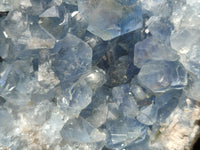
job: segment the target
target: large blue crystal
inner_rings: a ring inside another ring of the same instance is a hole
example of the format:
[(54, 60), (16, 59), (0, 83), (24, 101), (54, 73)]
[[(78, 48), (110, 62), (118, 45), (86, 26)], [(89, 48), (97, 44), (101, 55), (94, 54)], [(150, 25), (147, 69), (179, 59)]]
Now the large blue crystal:
[(94, 34), (100, 37), (104, 40), (109, 40), (119, 36), (138, 29), (142, 27), (142, 14), (141, 9), (137, 0), (132, 0), (134, 1), (128, 0), (129, 1), (117, 0), (103, 0), (99, 1), (91, 0), (78, 0), (78, 6), (79, 10), (87, 19), (89, 23), (89, 25), (88, 30)]

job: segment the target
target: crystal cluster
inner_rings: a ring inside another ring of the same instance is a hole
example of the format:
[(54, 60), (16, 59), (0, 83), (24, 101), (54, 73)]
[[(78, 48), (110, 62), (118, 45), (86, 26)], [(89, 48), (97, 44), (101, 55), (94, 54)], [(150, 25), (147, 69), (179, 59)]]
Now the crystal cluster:
[[(6, 15), (0, 17), (0, 150), (8, 149), (13, 150), (181, 150), (194, 139), (194, 135), (198, 129), (195, 125), (195, 119), (199, 119), (200, 113), (195, 104), (200, 101), (200, 18), (200, 2), (195, 0), (63, 0), (0, 0), (0, 11)], [(186, 138), (179, 138), (186, 135)], [(177, 137), (175, 141), (173, 136)]]

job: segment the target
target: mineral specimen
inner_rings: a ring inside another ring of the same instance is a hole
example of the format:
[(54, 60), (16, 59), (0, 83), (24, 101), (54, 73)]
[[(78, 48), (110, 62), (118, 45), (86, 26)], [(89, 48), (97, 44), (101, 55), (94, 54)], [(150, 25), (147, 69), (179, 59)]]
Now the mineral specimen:
[(191, 146), (200, 129), (196, 121), (200, 119), (200, 111), (199, 107), (200, 95), (200, 31), (199, 24), (200, 2), (195, 0), (72, 0), (0, 0), (0, 150), (114, 150), (191, 150)]

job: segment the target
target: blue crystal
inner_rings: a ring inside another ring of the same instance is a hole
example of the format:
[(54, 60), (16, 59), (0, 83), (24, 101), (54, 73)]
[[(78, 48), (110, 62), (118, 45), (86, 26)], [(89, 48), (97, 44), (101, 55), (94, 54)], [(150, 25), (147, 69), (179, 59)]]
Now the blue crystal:
[(78, 7), (80, 12), (84, 15), (85, 15), (89, 23), (89, 25), (88, 30), (92, 33), (100, 37), (104, 40), (109, 40), (132, 31), (136, 30), (142, 27), (142, 14), (141, 9), (139, 5), (136, 0), (132, 1), (130, 0), (126, 1), (118, 0), (119, 1), (113, 0), (109, 0), (111, 1), (105, 0), (100, 1), (90, 0), (89, 1), (83, 0), (78, 0)]
[(151, 90), (156, 93), (159, 92), (164, 92), (170, 89), (182, 89), (187, 83), (187, 74), (184, 68), (181, 64), (176, 62), (162, 61), (150, 61), (143, 65), (138, 75), (138, 79), (141, 84), (145, 87)]
[(136, 102), (132, 95), (129, 92), (129, 85), (121, 85), (117, 87), (114, 87), (112, 91), (113, 99), (113, 100), (117, 105), (119, 109), (119, 111), (121, 111), (122, 112), (124, 116), (128, 116), (135, 117), (136, 115), (138, 110)]
[(66, 34), (68, 35), (63, 39), (59, 41), (51, 51), (56, 54), (52, 56), (53, 63), (52, 61), (52, 65), (53, 69), (54, 70), (56, 74), (62, 82), (69, 81), (71, 81), (90, 71), (91, 67), (92, 59), (92, 49), (85, 43), (80, 39), (70, 34)]
[(131, 143), (137, 143), (144, 140), (146, 136), (147, 129), (146, 126), (138, 122), (137, 120), (129, 118), (123, 118), (125, 119), (120, 119), (114, 120), (107, 122), (106, 126), (107, 134), (107, 147), (117, 149), (122, 149)]
[[(105, 134), (100, 132), (101, 131), (97, 131), (96, 130), (96, 135), (92, 135), (95, 133), (94, 130), (96, 129), (92, 127), (87, 121), (82, 118), (76, 118), (78, 119), (74, 119), (70, 120), (66, 123), (61, 131), (61, 134), (63, 138), (67, 140), (72, 141), (87, 143), (98, 142), (105, 139)], [(96, 139), (92, 138), (94, 137), (97, 136), (97, 138)], [(99, 138), (98, 136), (99, 133)]]
[(134, 53), (134, 63), (137, 67), (141, 68), (143, 64), (151, 60), (159, 60), (174, 61), (178, 59), (179, 58), (175, 52), (169, 47), (157, 39), (153, 37), (150, 37), (140, 42), (136, 43)]

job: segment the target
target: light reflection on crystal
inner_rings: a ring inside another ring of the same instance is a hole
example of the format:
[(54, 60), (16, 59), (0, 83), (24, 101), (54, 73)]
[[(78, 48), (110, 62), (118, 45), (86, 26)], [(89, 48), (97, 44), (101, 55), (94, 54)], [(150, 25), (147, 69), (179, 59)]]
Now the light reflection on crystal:
[(200, 115), (199, 109), (195, 101), (200, 101), (200, 29), (199, 17), (200, 3), (194, 0), (182, 0), (178, 1), (166, 0), (68, 0), (2, 0), (0, 4), (0, 39), (0, 149), (23, 150), (43, 149), (68, 150), (103, 150), (107, 149), (126, 150), (166, 150), (183, 149), (193, 142), (194, 137), (197, 133), (196, 121)]

